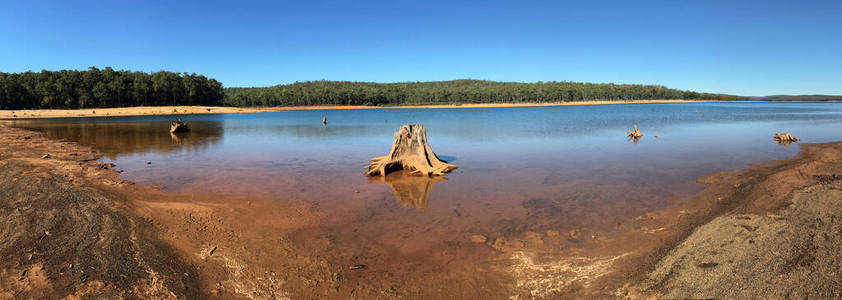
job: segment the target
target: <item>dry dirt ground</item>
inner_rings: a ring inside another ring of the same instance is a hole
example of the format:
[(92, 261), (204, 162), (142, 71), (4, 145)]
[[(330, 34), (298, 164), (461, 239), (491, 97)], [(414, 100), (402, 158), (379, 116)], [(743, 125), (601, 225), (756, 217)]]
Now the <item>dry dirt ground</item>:
[(744, 172), (716, 174), (705, 179), (716, 183), (710, 187), (733, 185), (733, 189), (717, 200), (722, 203), (722, 213), (694, 230), (661, 258), (637, 285), (621, 290), (623, 295), (665, 298), (756, 298), (837, 299), (842, 297), (842, 201), (842, 143), (802, 145), (802, 151), (793, 159), (767, 163)]
[[(36, 133), (3, 127), (0, 144), (0, 242), (0, 299), (82, 298), (164, 298), (180, 295), (195, 298), (199, 293), (198, 277), (195, 271), (176, 255), (171, 247), (155, 238), (143, 219), (133, 215), (125, 197), (105, 191), (98, 186), (92, 187), (87, 182), (116, 186), (129, 184), (116, 179), (110, 165), (96, 161), (98, 152), (77, 148), (73, 145), (47, 140)], [(51, 156), (42, 158), (48, 152)]]
[[(839, 297), (840, 289), (840, 189), (842, 177), (842, 143), (803, 145), (801, 153), (793, 159), (766, 163), (742, 172), (712, 174), (699, 179), (710, 186), (692, 199), (676, 202), (675, 206), (643, 215), (605, 231), (571, 230), (567, 232), (534, 229), (528, 224), (510, 224), (513, 230), (471, 242), (442, 244), (449, 256), (437, 257), (409, 256), (348, 229), (326, 227), (329, 218), (309, 203), (290, 203), (257, 196), (230, 196), (170, 193), (122, 181), (115, 166), (97, 161), (100, 155), (96, 150), (60, 141), (51, 141), (39, 133), (0, 126), (0, 299), (79, 298), (139, 298), (366, 299), (419, 298), (462, 299), (649, 298)], [(523, 203), (528, 217), (553, 213), (555, 204), (536, 200)]]

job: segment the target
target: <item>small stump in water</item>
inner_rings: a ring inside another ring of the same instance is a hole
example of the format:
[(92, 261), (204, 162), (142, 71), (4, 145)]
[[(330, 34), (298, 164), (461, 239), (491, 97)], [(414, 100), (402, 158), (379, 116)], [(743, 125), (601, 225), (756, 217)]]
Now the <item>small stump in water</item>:
[(798, 141), (798, 139), (788, 133), (784, 133), (782, 134), (778, 132), (777, 131), (773, 139), (777, 142), (782, 145), (789, 145), (793, 143)]
[(186, 122), (183, 122), (179, 119), (175, 120), (177, 121), (171, 123), (171, 126), (170, 133), (177, 133), (188, 132), (190, 131), (189, 127)]
[(440, 176), (457, 168), (457, 167), (439, 159), (431, 149), (427, 141), (425, 126), (419, 124), (407, 125), (401, 125), (399, 130), (395, 133), (395, 138), (390, 153), (386, 156), (371, 158), (371, 165), (367, 167), (368, 171), (365, 175), (372, 176), (385, 176), (390, 173), (401, 170), (405, 170), (410, 175)]
[(636, 144), (643, 135), (636, 125), (634, 125), (633, 128), (635, 130), (627, 130), (628, 134), (628, 139)]
[(628, 137), (635, 138), (639, 138), (643, 136), (642, 132), (640, 131), (636, 125), (634, 125), (633, 128), (635, 130), (627, 130), (628, 133)]

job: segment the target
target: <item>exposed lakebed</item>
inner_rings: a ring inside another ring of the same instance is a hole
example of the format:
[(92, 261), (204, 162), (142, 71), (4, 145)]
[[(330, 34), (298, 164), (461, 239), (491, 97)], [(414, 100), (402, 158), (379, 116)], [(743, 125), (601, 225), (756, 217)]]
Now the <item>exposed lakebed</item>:
[[(798, 151), (798, 146), (781, 147), (771, 139), (775, 131), (789, 131), (805, 142), (838, 141), (842, 118), (842, 103), (701, 103), (511, 108), (351, 110), (293, 111), (267, 113), (182, 116), (194, 132), (171, 137), (167, 130), (172, 117), (132, 117), (10, 121), (10, 125), (44, 132), (49, 136), (95, 147), (125, 172), (120, 177), (144, 185), (158, 185), (171, 192), (265, 197), (286, 202), (307, 203), (324, 217), (318, 226), (290, 236), (301, 244), (329, 232), (340, 250), (353, 237), (395, 250), (409, 266), (421, 261), (437, 261), (444, 264), (471, 256), (471, 251), (449, 247), (454, 242), (469, 242), (472, 234), (483, 234), (492, 239), (530, 232), (580, 232), (584, 235), (608, 232), (637, 216), (687, 199), (705, 186), (695, 182), (703, 174), (747, 168), (749, 164), (790, 157)], [(461, 167), (441, 180), (406, 178), (385, 181), (371, 180), (362, 175), (369, 158), (387, 154), (395, 131), (403, 123), (424, 123), (432, 149), (443, 159)], [(626, 139), (624, 131), (636, 123), (646, 136), (635, 143)], [(315, 245), (301, 248), (323, 252)], [(320, 119), (326, 116), (328, 123), (323, 127)]]

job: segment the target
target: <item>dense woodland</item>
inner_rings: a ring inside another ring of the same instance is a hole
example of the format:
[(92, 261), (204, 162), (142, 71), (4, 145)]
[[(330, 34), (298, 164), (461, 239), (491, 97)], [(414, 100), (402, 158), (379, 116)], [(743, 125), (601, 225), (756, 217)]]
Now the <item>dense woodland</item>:
[(318, 81), (298, 82), (293, 84), (254, 88), (226, 88), (224, 101), (225, 105), (240, 106), (296, 106), (319, 105), (396, 105), (429, 104), (498, 103), (548, 102), (561, 102), (595, 100), (624, 100), (669, 99), (745, 100), (749, 98), (729, 95), (702, 93), (670, 89), (663, 86), (622, 84), (600, 84), (569, 82), (545, 82), (531, 83), (501, 82), (474, 80), (454, 80), (452, 81), (390, 83), (349, 82), (345, 81)]
[(223, 97), (223, 88), (220, 82), (201, 75), (182, 73), (182, 74), (164, 71), (151, 73), (124, 71), (116, 71), (109, 67), (102, 70), (92, 67), (85, 71), (69, 70), (14, 73), (0, 73), (0, 109), (72, 108), (178, 105), (220, 105)]
[(336, 81), (311, 81), (268, 87), (240, 88), (223, 88), (220, 82), (201, 75), (161, 71), (153, 73), (116, 71), (108, 67), (102, 70), (92, 67), (85, 71), (69, 70), (14, 73), (0, 73), (0, 109), (77, 108), (177, 105), (279, 106), (340, 105), (400, 105), (425, 104), (504, 103), (543, 102), (563, 102), (593, 100), (692, 99), (709, 99), (747, 100), (747, 97), (678, 90), (654, 85), (612, 84), (600, 84), (569, 82), (547, 82), (529, 83), (462, 80), (427, 82), (381, 83)]

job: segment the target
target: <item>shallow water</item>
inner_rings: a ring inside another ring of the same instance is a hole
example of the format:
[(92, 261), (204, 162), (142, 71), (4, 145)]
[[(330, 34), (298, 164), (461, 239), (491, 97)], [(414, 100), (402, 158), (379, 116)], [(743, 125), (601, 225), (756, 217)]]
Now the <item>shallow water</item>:
[[(64, 139), (96, 147), (125, 172), (120, 177), (145, 185), (158, 185), (169, 191), (261, 195), (285, 201), (306, 201), (325, 214), (329, 226), (353, 225), (368, 230), (372, 238), (390, 242), (406, 252), (418, 250), (413, 243), (419, 236), (432, 238), (467, 232), (515, 232), (589, 227), (594, 230), (608, 230), (632, 217), (684, 200), (704, 187), (695, 181), (699, 176), (714, 172), (745, 169), (750, 164), (789, 157), (798, 152), (798, 146), (780, 146), (771, 139), (776, 131), (789, 132), (807, 142), (839, 141), (842, 124), (842, 103), (702, 103), (503, 108), (335, 110), (181, 116), (194, 131), (174, 136), (167, 133), (172, 116), (8, 121), (14, 126), (43, 131), (51, 138)], [(368, 179), (362, 174), (369, 158), (388, 154), (394, 132), (403, 123), (424, 123), (432, 149), (442, 158), (460, 167), (443, 180), (412, 178)], [(636, 123), (646, 136), (636, 142), (627, 140), (625, 130)], [(327, 126), (321, 125), (321, 117), (327, 117)], [(418, 233), (413, 228), (426, 228)]]

